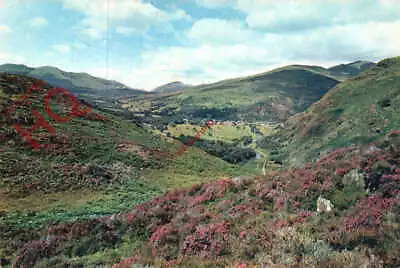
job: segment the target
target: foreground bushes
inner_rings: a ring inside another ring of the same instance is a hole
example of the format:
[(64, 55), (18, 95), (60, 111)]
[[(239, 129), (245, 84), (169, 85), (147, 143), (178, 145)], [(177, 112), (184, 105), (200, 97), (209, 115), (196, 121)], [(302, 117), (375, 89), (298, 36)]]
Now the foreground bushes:
[[(247, 265), (256, 264), (270, 266), (276, 264), (313, 267), (355, 267), (373, 265), (377, 266), (396, 267), (400, 265), (398, 254), (400, 250), (400, 204), (399, 200), (400, 186), (400, 141), (396, 133), (392, 133), (386, 140), (369, 146), (367, 150), (355, 147), (337, 150), (302, 168), (270, 173), (262, 178), (258, 177), (251, 180), (243, 178), (225, 179), (209, 184), (195, 185), (188, 189), (171, 191), (150, 201), (139, 205), (129, 212), (117, 214), (108, 217), (65, 224), (50, 228), (45, 239), (28, 243), (21, 250), (14, 263), (29, 265), (54, 256), (67, 258), (74, 258), (113, 248), (119, 248), (126, 241), (143, 241), (143, 243), (125, 244), (133, 252), (123, 256), (136, 263), (191, 267), (201, 266), (217, 267), (222, 264)], [(334, 212), (316, 213), (316, 203), (318, 196), (333, 201)], [(118, 261), (104, 260), (104, 264), (118, 263)], [(122, 258), (119, 265), (125, 265)]]

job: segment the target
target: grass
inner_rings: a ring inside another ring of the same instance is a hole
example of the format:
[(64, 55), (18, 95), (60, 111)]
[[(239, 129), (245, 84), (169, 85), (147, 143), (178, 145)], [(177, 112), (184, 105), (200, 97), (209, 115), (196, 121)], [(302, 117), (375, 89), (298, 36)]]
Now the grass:
[(282, 122), (288, 115), (304, 110), (313, 102), (317, 100), (329, 89), (339, 82), (326, 74), (313, 71), (305, 67), (292, 68), (288, 67), (254, 76), (227, 80), (216, 83), (194, 87), (175, 93), (142, 95), (130, 101), (130, 110), (138, 114), (147, 113), (150, 119), (153, 115), (160, 115), (172, 121), (179, 117), (190, 119), (198, 119), (211, 118), (223, 120), (245, 120), (251, 122), (263, 121), (272, 122)]
[[(253, 136), (250, 126), (241, 125), (237, 126), (223, 125), (214, 125), (208, 130), (207, 130), (205, 134), (201, 136), (202, 139), (211, 140), (217, 140), (232, 141), (236, 139), (239, 139), (245, 136)], [(200, 130), (203, 127), (191, 124), (179, 124), (174, 126), (170, 126), (167, 130), (169, 132), (175, 137), (179, 137), (180, 135), (189, 136), (195, 136)]]
[[(0, 258), (13, 258), (16, 248), (30, 236), (17, 240), (15, 232), (36, 236), (38, 230), (49, 224), (97, 217), (125, 211), (170, 189), (218, 179), (248, 172), (207, 154), (190, 147), (184, 155), (171, 158), (157, 159), (154, 149), (174, 154), (181, 145), (177, 142), (158, 136), (121, 118), (104, 113), (105, 121), (89, 117), (73, 117), (68, 123), (58, 123), (51, 120), (43, 110), (42, 94), (34, 94), (30, 99), (33, 105), (23, 104), (11, 115), (17, 118), (26, 118), (35, 120), (29, 112), (33, 106), (56, 129), (57, 137), (50, 137), (43, 128), (34, 135), (43, 137), (43, 142), (51, 144), (55, 147), (34, 151), (13, 128), (9, 119), (2, 117), (3, 123), (0, 129), (0, 134), (11, 135), (0, 146), (0, 231), (0, 248), (5, 248), (0, 253)], [(1, 75), (0, 79), (8, 81), (6, 85), (11, 85), (17, 80), (19, 84), (24, 84), (27, 90), (33, 80), (22, 76)], [(0, 91), (0, 111), (9, 106), (10, 94)], [(129, 144), (131, 141), (137, 149), (133, 151), (120, 149), (120, 145)], [(98, 112), (94, 110), (91, 116)], [(19, 242), (11, 243), (15, 239)]]
[[(400, 90), (400, 78), (398, 74), (400, 70), (400, 64), (394, 60), (389, 66), (379, 62), (377, 67), (366, 70), (357, 77), (345, 81), (329, 91), (326, 95), (303, 113), (296, 115), (289, 120), (285, 127), (269, 137), (265, 139), (263, 147), (268, 150), (272, 150), (278, 153), (280, 158), (284, 159), (293, 164), (300, 165), (317, 157), (327, 151), (342, 147), (346, 147), (356, 144), (369, 143), (382, 137), (400, 125)], [(278, 150), (272, 147), (280, 147)]]
[[(254, 267), (265, 265), (303, 267), (355, 267), (373, 263), (380, 263), (387, 267), (397, 267), (400, 260), (396, 257), (399, 248), (398, 217), (398, 185), (396, 181), (400, 171), (397, 167), (399, 158), (398, 150), (400, 143), (399, 134), (393, 134), (375, 144), (379, 150), (362, 155), (356, 150), (340, 150), (318, 160), (318, 164), (300, 168), (292, 168), (254, 178), (226, 179), (168, 192), (115, 217), (92, 220), (78, 220), (68, 225), (61, 225), (52, 230), (43, 229), (53, 234), (48, 239), (53, 243), (49, 250), (42, 250), (42, 244), (37, 241), (20, 254), (24, 263), (35, 262), (41, 267), (60, 265), (109, 266), (133, 255), (138, 265), (185, 267), (220, 267), (244, 265)], [(368, 185), (368, 193), (362, 184), (354, 183), (354, 176), (363, 176), (367, 183), (384, 165), (387, 179), (379, 182), (373, 192)], [(334, 212), (315, 212), (317, 196), (323, 196), (334, 203)], [(346, 172), (337, 172), (338, 167), (346, 167)], [(74, 237), (61, 240), (66, 234)], [(33, 258), (34, 253), (39, 254), (39, 260)]]

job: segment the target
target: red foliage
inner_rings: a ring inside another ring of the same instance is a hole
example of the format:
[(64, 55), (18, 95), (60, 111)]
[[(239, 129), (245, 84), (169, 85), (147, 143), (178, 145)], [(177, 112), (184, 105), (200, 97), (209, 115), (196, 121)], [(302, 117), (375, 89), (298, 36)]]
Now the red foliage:
[(288, 220), (284, 219), (279, 219), (274, 222), (276, 223), (274, 223), (276, 228), (280, 228), (290, 226), (290, 224)]
[(204, 184), (198, 193), (192, 196), (187, 198), (188, 200), (188, 206), (191, 207), (201, 204), (208, 201), (214, 200), (215, 198), (222, 197), (229, 186), (233, 186), (233, 183), (231, 179), (224, 179), (211, 184)]
[(376, 230), (381, 224), (381, 219), (384, 214), (392, 208), (395, 203), (399, 203), (399, 200), (395, 198), (381, 198), (374, 195), (364, 199), (358, 202), (356, 206), (356, 212), (351, 216), (345, 218), (345, 226), (346, 230), (350, 232), (355, 230), (362, 229), (371, 229)]
[(275, 211), (279, 211), (283, 210), (286, 204), (286, 198), (285, 198), (281, 196), (280, 196), (278, 197), (277, 197), (274, 205), (274, 209)]
[(210, 258), (219, 256), (223, 251), (225, 247), (225, 244), (228, 239), (228, 235), (229, 227), (230, 223), (226, 222), (222, 222), (220, 223), (210, 223), (212, 224), (198, 226), (194, 234), (186, 237), (181, 250), (181, 255), (194, 255), (198, 256), (202, 258)]
[(133, 256), (130, 257), (126, 259), (121, 260), (118, 264), (115, 264), (111, 267), (114, 268), (120, 268), (131, 267), (133, 263), (136, 263), (137, 262), (137, 258)]
[(49, 241), (43, 240), (37, 240), (39, 241), (34, 241), (27, 243), (20, 249), (19, 253), (16, 258), (13, 267), (15, 266), (18, 267), (22, 267), (26, 265), (28, 267), (33, 267), (34, 264), (39, 260), (45, 258), (47, 258), (53, 254), (54, 254), (55, 250), (55, 245)]
[(301, 211), (297, 213), (297, 216), (295, 220), (295, 223), (302, 223), (306, 221), (308, 217), (312, 216), (314, 214), (310, 211)]
[(337, 168), (335, 172), (336, 175), (343, 176), (348, 172), (348, 169), (344, 168)]
[(334, 164), (338, 159), (338, 158), (342, 158), (347, 154), (354, 151), (356, 149), (353, 147), (349, 147), (351, 148), (342, 148), (335, 150), (331, 152), (327, 155), (320, 157), (317, 161), (317, 166), (324, 165)]
[(168, 224), (159, 227), (154, 231), (149, 239), (149, 245), (152, 246), (152, 245), (156, 246), (160, 244), (164, 244), (167, 240), (168, 238), (167, 236), (171, 234), (176, 234), (178, 233), (178, 229), (173, 226), (171, 225), (173, 224)]
[(290, 226), (295, 226), (293, 225), (304, 223), (307, 219), (309, 217), (313, 215), (314, 214), (310, 211), (301, 211), (297, 213), (296, 218), (287, 220), (285, 219), (279, 219), (274, 222), (276, 228), (280, 228)]

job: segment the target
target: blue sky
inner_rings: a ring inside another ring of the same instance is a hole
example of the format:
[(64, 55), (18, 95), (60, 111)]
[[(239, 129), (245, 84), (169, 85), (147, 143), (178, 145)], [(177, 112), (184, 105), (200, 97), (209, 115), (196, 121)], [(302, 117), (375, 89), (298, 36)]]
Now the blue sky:
[(197, 84), (217, 81), (223, 79), (263, 72), (287, 64), (312, 64), (326, 66), (349, 62), (360, 59), (377, 61), (385, 57), (400, 55), (400, 1), (392, 0), (253, 0), (0, 0), (0, 63), (21, 63), (31, 66), (53, 65), (67, 71), (86, 72), (96, 76), (117, 80), (135, 88), (148, 89), (176, 80), (191, 84)]

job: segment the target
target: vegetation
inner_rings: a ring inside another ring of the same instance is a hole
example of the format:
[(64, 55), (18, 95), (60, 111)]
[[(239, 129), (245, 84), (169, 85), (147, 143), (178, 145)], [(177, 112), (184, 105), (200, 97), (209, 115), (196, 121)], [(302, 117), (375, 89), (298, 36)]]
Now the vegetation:
[(190, 85), (186, 85), (181, 82), (177, 81), (176, 82), (172, 82), (158, 87), (152, 90), (152, 92), (163, 93), (174, 92), (183, 90), (191, 87)]
[[(249, 148), (243, 148), (243, 143), (247, 144), (251, 143), (251, 136), (248, 140), (248, 136), (245, 136), (242, 140), (238, 140), (232, 143), (224, 142), (219, 140), (213, 141), (202, 139), (196, 140), (193, 145), (210, 154), (220, 158), (232, 164), (236, 164), (248, 161), (256, 156), (256, 152)], [(179, 138), (182, 143), (188, 143), (193, 137), (181, 135)]]
[(295, 113), (304, 111), (307, 107), (320, 98), (331, 88), (343, 80), (358, 74), (363, 70), (375, 65), (370, 62), (356, 62), (351, 64), (335, 66), (329, 69), (316, 66), (308, 66), (298, 65), (288, 66), (257, 75), (223, 81), (215, 83), (186, 88), (182, 91), (175, 93), (168, 93), (144, 95), (133, 98), (129, 105), (129, 109), (138, 114), (143, 114), (147, 123), (158, 125), (167, 125), (171, 122), (182, 124), (184, 119), (191, 120), (195, 124), (199, 124), (195, 121), (212, 119), (219, 120), (243, 120), (249, 122), (263, 122), (274, 123), (283, 121)]
[[(138, 126), (115, 116), (94, 110), (80, 116), (73, 116), (69, 122), (54, 122), (43, 109), (43, 97), (53, 88), (49, 85), (45, 85), (43, 91), (35, 90), (22, 104), (17, 102), (37, 80), (18, 75), (0, 74), (0, 110), (3, 112), (13, 106), (12, 98), (16, 100), (16, 108), (7, 115), (3, 113), (1, 119), (0, 134), (1, 141), (0, 150), (0, 251), (1, 265), (10, 262), (19, 247), (38, 235), (38, 231), (48, 224), (54, 224), (81, 219), (94, 218), (123, 211), (177, 186), (187, 186), (204, 181), (209, 181), (224, 177), (244, 173), (238, 168), (205, 153), (199, 153), (191, 148), (180, 157), (175, 154), (181, 146), (178, 142), (157, 136)], [(37, 118), (31, 113), (33, 108), (55, 129), (55, 135), (51, 135), (46, 129), (37, 129), (32, 136), (40, 144), (48, 145), (35, 151), (12, 125), (18, 123), (24, 130), (37, 124)], [(71, 104), (67, 101), (58, 103), (50, 104), (52, 110), (61, 116), (67, 116)], [(78, 109), (86, 109), (83, 103)]]
[[(327, 69), (316, 66), (287, 66), (259, 75), (190, 88), (177, 92), (146, 95), (124, 104), (132, 113), (110, 110), (99, 104), (94, 110), (74, 116), (67, 122), (55, 122), (44, 112), (42, 99), (53, 87), (46, 84), (43, 91), (36, 91), (7, 116), (2, 117), (0, 134), (0, 266), (13, 267), (294, 267), (400, 267), (400, 116), (399, 81), (400, 57), (383, 60), (377, 64), (360, 61)], [(37, 80), (18, 75), (0, 74), (0, 111), (6, 111)], [(35, 109), (57, 132), (53, 136), (45, 129), (36, 129), (34, 139), (49, 146), (33, 151), (12, 125), (18, 123), (26, 130), (38, 123), (30, 108)], [(241, 120), (244, 125), (214, 125), (199, 136), (200, 129), (208, 119), (227, 120)], [(51, 100), (51, 109), (64, 117), (68, 115), (68, 101)], [(195, 148), (181, 151), (181, 147), (196, 135)], [(267, 156), (278, 164), (271, 166)], [(254, 173), (262, 169), (264, 176)], [(84, 101), (79, 109), (86, 109)]]
[(382, 137), (400, 125), (400, 96), (399, 92), (400, 84), (400, 78), (398, 74), (400, 70), (399, 58), (382, 60), (376, 67), (368, 69), (356, 77), (345, 81), (329, 91), (323, 98), (315, 103), (304, 112), (296, 115), (286, 122), (285, 126), (277, 130), (274, 134), (266, 137), (259, 145), (269, 151), (273, 160), (284, 161), (294, 165), (300, 165), (336, 148), (372, 142)]
[[(202, 139), (211, 140), (216, 140), (231, 141), (242, 138), (246, 136), (252, 136), (251, 127), (245, 125), (241, 125), (233, 126), (235, 125), (230, 125), (214, 124), (206, 134), (202, 136)], [(182, 136), (180, 135), (187, 136), (193, 136), (197, 134), (201, 127), (196, 125), (188, 124), (178, 124), (176, 125), (172, 125), (165, 131), (171, 133), (172, 136), (177, 137)]]
[(115, 109), (120, 112), (124, 111), (118, 101), (120, 99), (129, 96), (135, 96), (145, 94), (145, 91), (130, 88), (118, 82), (94, 77), (85, 73), (78, 73), (66, 72), (54, 67), (46, 66), (35, 68), (28, 67), (24, 65), (12, 64), (0, 65), (0, 73), (6, 73), (22, 75), (33, 78), (40, 79), (56, 87), (64, 88), (83, 99), (90, 102), (94, 105), (97, 104), (101, 106), (101, 108)]
[[(268, 173), (265, 177), (225, 179), (215, 182), (197, 185), (185, 189), (171, 191), (150, 201), (141, 204), (126, 212), (98, 218), (51, 225), (41, 231), (42, 239), (36, 238), (21, 247), (14, 264), (50, 266), (59, 265), (112, 265), (118, 268), (130, 263), (161, 266), (165, 265), (177, 267), (220, 267), (232, 265), (243, 267), (255, 265), (320, 266), (348, 267), (369, 266), (399, 267), (400, 261), (398, 256), (400, 236), (400, 202), (399, 198), (400, 184), (400, 131), (393, 131), (382, 141), (375, 143), (375, 149), (363, 154), (361, 147), (337, 150), (302, 168)], [(316, 201), (319, 196), (332, 200), (335, 211), (315, 213)]]

